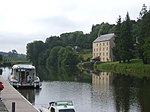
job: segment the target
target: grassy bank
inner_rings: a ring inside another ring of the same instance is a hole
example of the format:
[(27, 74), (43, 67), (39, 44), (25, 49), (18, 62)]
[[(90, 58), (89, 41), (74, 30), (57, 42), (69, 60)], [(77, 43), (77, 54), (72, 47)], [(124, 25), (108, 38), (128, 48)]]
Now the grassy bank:
[(109, 62), (97, 64), (95, 64), (95, 68), (98, 70), (105, 71), (110, 71), (112, 72), (125, 74), (130, 75), (134, 75), (139, 77), (143, 77), (146, 76), (150, 77), (150, 65), (147, 65), (143, 64), (141, 60), (135, 59), (133, 61), (132, 59), (130, 63), (125, 63), (113, 62)]

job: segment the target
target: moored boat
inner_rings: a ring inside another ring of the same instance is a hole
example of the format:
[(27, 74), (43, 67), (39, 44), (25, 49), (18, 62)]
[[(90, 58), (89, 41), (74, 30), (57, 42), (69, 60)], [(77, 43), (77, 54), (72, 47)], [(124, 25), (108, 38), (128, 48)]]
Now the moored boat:
[(41, 84), (39, 77), (36, 75), (36, 71), (35, 66), (28, 64), (15, 64), (17, 65), (13, 65), (11, 72), (8, 78), (11, 85), (13, 85), (13, 86), (18, 88), (19, 87), (31, 87), (38, 88), (42, 85)]
[(48, 107), (42, 107), (40, 111), (43, 112), (75, 112), (75, 111), (72, 101), (56, 101), (54, 102), (50, 102)]

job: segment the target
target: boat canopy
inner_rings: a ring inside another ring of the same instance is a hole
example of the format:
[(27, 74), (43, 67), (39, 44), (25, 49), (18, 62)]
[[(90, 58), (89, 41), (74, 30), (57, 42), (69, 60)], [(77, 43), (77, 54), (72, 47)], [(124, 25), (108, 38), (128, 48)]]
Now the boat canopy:
[(56, 102), (51, 102), (48, 104), (52, 105), (50, 104), (55, 104), (55, 106), (65, 106), (63, 105), (73, 106), (73, 102), (71, 101), (54, 101)]
[(25, 70), (31, 70), (36, 68), (32, 65), (26, 64), (16, 64), (18, 65), (13, 65), (12, 69), (15, 69), (22, 70), (20, 69)]

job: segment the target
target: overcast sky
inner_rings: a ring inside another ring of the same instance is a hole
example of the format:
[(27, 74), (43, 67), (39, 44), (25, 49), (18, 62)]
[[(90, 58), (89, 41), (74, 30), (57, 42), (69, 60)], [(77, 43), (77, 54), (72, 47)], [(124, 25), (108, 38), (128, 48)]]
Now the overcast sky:
[(77, 31), (82, 31), (85, 33), (89, 33), (91, 30), (93, 24), (99, 24), (102, 22), (107, 22), (111, 24), (116, 24), (117, 19), (120, 14), (122, 18), (125, 18), (127, 12), (129, 12), (130, 18), (136, 20), (143, 5), (144, 4), (149, 7), (150, 5), (150, 0), (0, 0), (0, 51), (8, 52), (14, 49), (18, 51), (18, 53), (26, 53), (26, 47), (27, 43), (33, 42), (35, 40), (40, 40), (44, 41), (48, 37), (56, 35), (58, 36), (63, 33)]

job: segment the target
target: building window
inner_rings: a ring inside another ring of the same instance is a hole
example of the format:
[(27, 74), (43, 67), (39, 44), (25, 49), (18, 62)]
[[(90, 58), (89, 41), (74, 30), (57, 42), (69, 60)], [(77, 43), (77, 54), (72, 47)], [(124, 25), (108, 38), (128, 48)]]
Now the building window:
[(108, 46), (106, 49), (108, 50)]
[(108, 52), (106, 52), (106, 56), (108, 56)]
[(103, 43), (103, 47), (105, 44), (106, 43)]
[(105, 49), (106, 48), (103, 48), (103, 52)]
[(97, 50), (98, 52), (98, 47)]
[(98, 44), (97, 45), (98, 47)]
[(107, 60), (108, 61), (109, 61), (108, 57)]
[(107, 45), (108, 47), (108, 43), (107, 41)]

